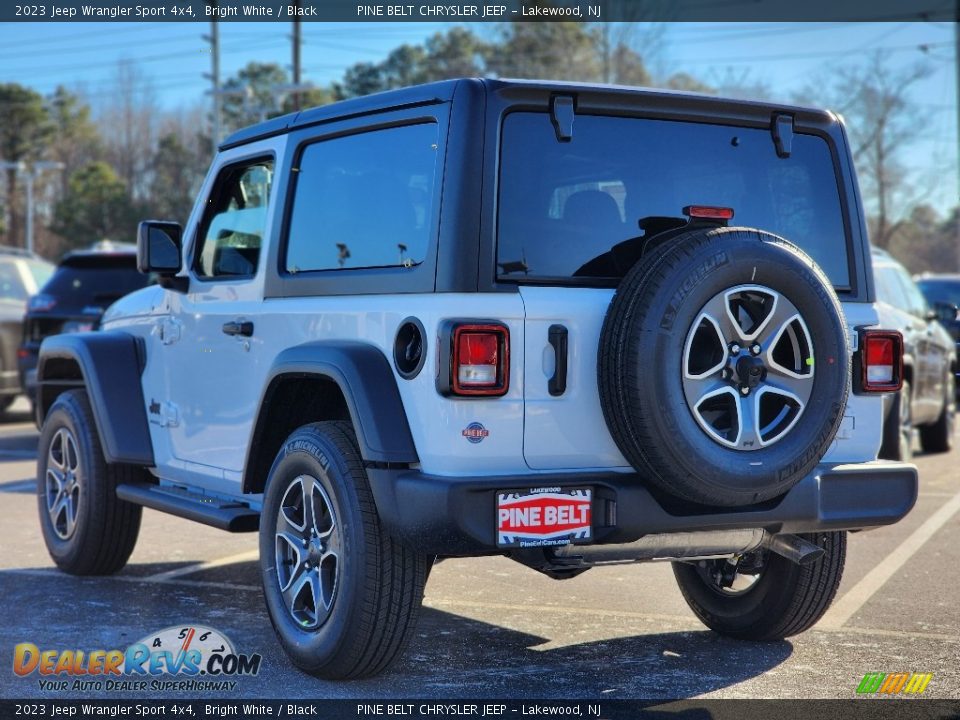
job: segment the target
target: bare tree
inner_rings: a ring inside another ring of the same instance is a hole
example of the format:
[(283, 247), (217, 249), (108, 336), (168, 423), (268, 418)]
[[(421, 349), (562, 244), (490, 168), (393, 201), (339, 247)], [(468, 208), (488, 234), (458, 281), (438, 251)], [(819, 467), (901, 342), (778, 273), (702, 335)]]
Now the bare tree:
[(137, 65), (125, 59), (119, 63), (113, 81), (113, 98), (101, 106), (98, 121), (106, 149), (106, 156), (124, 184), (131, 199), (143, 199), (150, 184), (149, 176), (151, 149), (156, 145), (158, 120), (160, 113), (151, 82)]
[(921, 201), (923, 195), (912, 181), (912, 174), (904, 162), (904, 155), (919, 126), (916, 109), (911, 107), (908, 95), (910, 87), (930, 73), (929, 65), (919, 64), (897, 69), (891, 68), (885, 56), (877, 51), (865, 65), (843, 67), (834, 73), (832, 81), (807, 88), (800, 99), (831, 107), (846, 118), (855, 163), (871, 217), (871, 241), (878, 246), (887, 249), (894, 234), (911, 208)]

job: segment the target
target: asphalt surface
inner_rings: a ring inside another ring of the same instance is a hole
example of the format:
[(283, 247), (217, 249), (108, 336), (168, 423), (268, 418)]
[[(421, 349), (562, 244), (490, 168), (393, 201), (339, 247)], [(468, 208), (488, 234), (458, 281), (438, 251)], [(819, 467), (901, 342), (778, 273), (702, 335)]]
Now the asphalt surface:
[[(126, 569), (112, 578), (76, 578), (57, 572), (47, 554), (39, 530), (35, 489), (36, 434), (20, 401), (0, 424), (0, 698), (91, 697), (88, 693), (42, 691), (36, 675), (20, 679), (10, 669), (15, 644), (29, 641), (44, 649), (118, 649), (166, 627), (195, 624), (216, 628), (231, 639), (239, 652), (263, 654), (260, 674), (239, 679), (233, 692), (187, 693), (209, 698), (598, 698), (851, 698), (865, 672), (933, 672), (924, 698), (960, 698), (960, 477), (957, 453), (916, 456), (921, 478), (920, 499), (912, 513), (897, 526), (851, 535), (847, 563), (838, 601), (817, 628), (784, 642), (759, 644), (724, 639), (705, 629), (685, 606), (667, 563), (598, 568), (570, 580), (554, 581), (503, 558), (446, 560), (433, 568), (416, 637), (403, 660), (390, 672), (369, 681), (326, 683), (297, 672), (280, 650), (264, 608), (256, 571), (256, 534), (232, 535), (146, 509), (138, 545)], [(150, 693), (102, 692), (98, 697), (147, 699)]]

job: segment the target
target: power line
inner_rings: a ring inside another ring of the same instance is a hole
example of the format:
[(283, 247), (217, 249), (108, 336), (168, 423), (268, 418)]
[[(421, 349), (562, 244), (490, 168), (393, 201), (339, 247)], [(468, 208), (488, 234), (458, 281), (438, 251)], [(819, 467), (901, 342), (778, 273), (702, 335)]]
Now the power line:
[[(79, 38), (92, 39), (99, 37), (96, 33), (88, 30), (81, 33), (77, 33), (66, 35), (45, 35), (39, 38), (9, 42), (4, 42), (4, 48), (9, 48), (26, 46), (35, 47), (36, 45), (55, 44), (68, 40)], [(129, 28), (111, 29), (111, 37), (147, 32), (148, 31), (155, 32), (155, 26), (149, 25), (145, 26), (139, 24), (137, 27)], [(50, 27), (50, 25), (43, 25), (45, 29)]]
[(815, 52), (788, 53), (769, 55), (736, 56), (732, 57), (716, 57), (686, 61), (686, 64), (710, 64), (746, 62), (755, 63), (769, 61), (801, 59), (810, 59), (826, 57), (836, 57), (851, 54), (861, 54), (880, 50), (888, 52), (918, 51), (923, 52), (936, 47), (952, 46), (953, 42), (924, 43), (896, 46), (864, 48), (860, 50), (846, 50)]
[[(85, 53), (89, 52), (103, 54), (104, 45), (100, 42), (93, 45), (57, 48), (55, 52), (57, 56), (78, 53)], [(49, 56), (52, 51), (45, 49), (38, 49), (35, 54), (28, 51), (19, 51), (8, 54), (0, 54), (0, 59), (6, 59), (29, 58), (33, 56)], [(196, 42), (196, 36), (176, 36), (163, 39), (164, 44), (177, 43), (189, 41)], [(143, 47), (143, 41), (131, 41), (126, 43), (111, 43), (110, 50), (132, 47)]]

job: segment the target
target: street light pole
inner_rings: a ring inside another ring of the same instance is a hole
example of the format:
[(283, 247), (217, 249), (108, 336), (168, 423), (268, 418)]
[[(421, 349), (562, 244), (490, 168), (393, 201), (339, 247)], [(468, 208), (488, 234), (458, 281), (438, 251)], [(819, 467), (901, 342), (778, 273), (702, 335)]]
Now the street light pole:
[(26, 221), (26, 247), (29, 252), (34, 253), (34, 230), (33, 226), (34, 206), (33, 188), (35, 180), (43, 170), (61, 170), (65, 167), (63, 163), (48, 161), (38, 161), (28, 165), (22, 161), (16, 162), (0, 161), (0, 169), (15, 169), (18, 175), (23, 175), (26, 182), (26, 201), (27, 206)]

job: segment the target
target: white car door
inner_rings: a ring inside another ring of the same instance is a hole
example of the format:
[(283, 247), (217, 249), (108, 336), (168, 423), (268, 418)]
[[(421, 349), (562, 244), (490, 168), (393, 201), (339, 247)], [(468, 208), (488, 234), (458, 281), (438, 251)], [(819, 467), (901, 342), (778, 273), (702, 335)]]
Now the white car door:
[(148, 399), (150, 421), (166, 428), (172, 462), (164, 474), (173, 479), (181, 472), (212, 489), (230, 490), (244, 465), (246, 450), (270, 358), (265, 357), (264, 344), (258, 337), (257, 319), (262, 309), (264, 239), (273, 217), (273, 176), (275, 155), (268, 144), (244, 148), (244, 159), (225, 158), (208, 193), (204, 211), (193, 234), (189, 227), (185, 237), (195, 239), (192, 252), (188, 251), (189, 289), (186, 293), (169, 292), (169, 314), (159, 329), (165, 397)]

